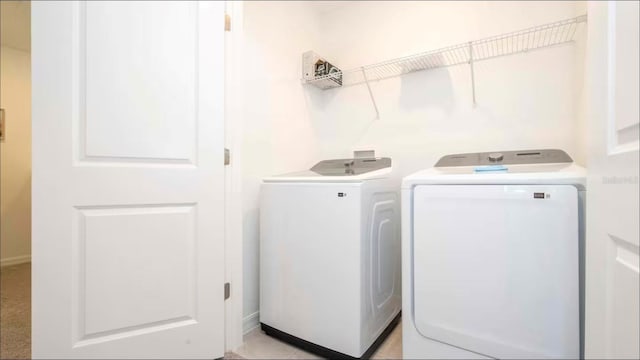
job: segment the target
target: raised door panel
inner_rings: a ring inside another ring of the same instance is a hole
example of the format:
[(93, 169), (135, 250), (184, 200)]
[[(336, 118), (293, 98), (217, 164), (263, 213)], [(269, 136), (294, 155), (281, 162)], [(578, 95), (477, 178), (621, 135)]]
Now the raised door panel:
[(80, 153), (80, 160), (187, 162), (195, 162), (199, 68), (197, 52), (198, 10), (197, 4), (164, 1), (147, 4), (143, 2), (117, 2), (89, 2), (81, 4), (78, 22), (78, 65)]
[(77, 346), (81, 346), (161, 329), (192, 324), (197, 321), (196, 306), (196, 270), (197, 264), (195, 234), (196, 210), (193, 204), (137, 207), (90, 207), (77, 209), (75, 240), (74, 246), (77, 256), (74, 262), (76, 294), (75, 319), (74, 330)]

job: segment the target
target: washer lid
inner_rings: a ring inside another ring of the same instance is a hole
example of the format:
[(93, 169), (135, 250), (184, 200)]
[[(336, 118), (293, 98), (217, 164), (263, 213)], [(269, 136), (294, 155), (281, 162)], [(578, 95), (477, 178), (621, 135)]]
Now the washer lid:
[(266, 182), (360, 182), (366, 180), (373, 179), (386, 178), (391, 172), (391, 158), (381, 157), (383, 158), (357, 158), (341, 159), (323, 160), (316, 164), (309, 170), (270, 177), (263, 180)]

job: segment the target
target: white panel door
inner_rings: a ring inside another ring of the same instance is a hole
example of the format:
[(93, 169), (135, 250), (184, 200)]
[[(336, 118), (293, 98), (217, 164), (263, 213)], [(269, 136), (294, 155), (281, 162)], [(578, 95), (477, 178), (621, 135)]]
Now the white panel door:
[(639, 3), (635, 1), (619, 2), (589, 2), (587, 93), (587, 101), (590, 133), (589, 144), (587, 200), (585, 354), (589, 358), (640, 358), (639, 295), (640, 291), (639, 260), (639, 125), (639, 49), (640, 45), (639, 26)]
[(224, 356), (224, 323), (223, 282), (224, 270), (223, 96), (224, 2), (69, 2), (32, 2), (33, 142), (33, 195), (32, 356), (38, 358), (215, 358)]
[(420, 185), (414, 189), (414, 224), (413, 259), (414, 319), (417, 329), (423, 336), (489, 357), (503, 359), (578, 358), (580, 354), (579, 342), (579, 253), (578, 190), (572, 185)]

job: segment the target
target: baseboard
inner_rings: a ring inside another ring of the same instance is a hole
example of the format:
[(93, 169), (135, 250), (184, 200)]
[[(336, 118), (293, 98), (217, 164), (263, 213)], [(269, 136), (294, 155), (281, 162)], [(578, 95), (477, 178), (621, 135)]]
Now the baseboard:
[(259, 311), (257, 311), (243, 318), (243, 334), (246, 334), (255, 328), (259, 326)]
[(31, 261), (31, 255), (21, 255), (23, 256), (18, 256), (0, 259), (0, 267), (3, 267), (7, 266), (20, 264), (25, 263), (27, 263)]

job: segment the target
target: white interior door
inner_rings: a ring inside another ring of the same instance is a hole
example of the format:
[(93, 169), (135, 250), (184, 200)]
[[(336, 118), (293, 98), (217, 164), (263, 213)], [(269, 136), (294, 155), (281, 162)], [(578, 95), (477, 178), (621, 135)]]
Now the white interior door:
[(32, 355), (38, 358), (212, 358), (223, 357), (224, 324), (223, 281), (224, 262), (223, 105), (224, 2), (66, 2), (32, 2), (33, 144), (33, 246)]
[(639, 315), (639, 191), (638, 185), (639, 165), (639, 71), (639, 2), (591, 2), (589, 6), (588, 61), (588, 95), (587, 99), (590, 127), (587, 199), (586, 288), (586, 338), (585, 355), (590, 358), (639, 358)]

